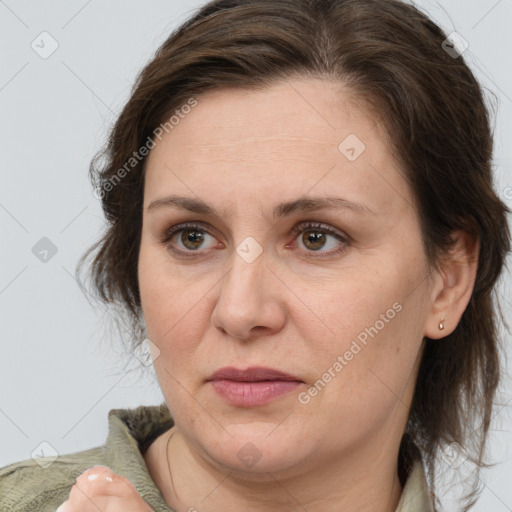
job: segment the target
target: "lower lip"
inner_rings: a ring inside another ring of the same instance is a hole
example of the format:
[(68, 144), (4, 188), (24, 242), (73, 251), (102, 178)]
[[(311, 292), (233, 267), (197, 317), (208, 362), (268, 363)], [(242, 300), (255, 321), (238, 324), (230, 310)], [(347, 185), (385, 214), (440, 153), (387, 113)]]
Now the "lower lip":
[(213, 380), (211, 383), (216, 392), (230, 403), (237, 406), (248, 407), (263, 405), (270, 402), (277, 397), (290, 392), (294, 390), (303, 383), (298, 381), (284, 381), (280, 380), (274, 381), (246, 382), (227, 380)]

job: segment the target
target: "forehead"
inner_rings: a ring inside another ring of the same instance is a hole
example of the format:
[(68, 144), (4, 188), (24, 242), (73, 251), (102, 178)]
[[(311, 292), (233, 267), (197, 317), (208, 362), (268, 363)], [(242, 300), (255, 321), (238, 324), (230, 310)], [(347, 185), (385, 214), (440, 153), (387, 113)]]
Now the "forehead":
[(170, 192), (176, 190), (210, 198), (213, 191), (226, 193), (235, 192), (251, 200), (257, 195), (260, 200), (300, 196), (313, 189), (316, 195), (321, 195), (336, 189), (353, 199), (365, 197), (370, 203), (386, 210), (402, 201), (412, 203), (409, 191), (390, 152), (386, 134), (378, 118), (350, 93), (335, 84), (326, 81), (297, 79), (285, 81), (263, 90), (251, 91), (236, 89), (222, 89), (196, 98), (198, 104), (174, 126), (150, 152), (146, 166), (146, 190), (148, 196), (155, 197), (163, 190)]

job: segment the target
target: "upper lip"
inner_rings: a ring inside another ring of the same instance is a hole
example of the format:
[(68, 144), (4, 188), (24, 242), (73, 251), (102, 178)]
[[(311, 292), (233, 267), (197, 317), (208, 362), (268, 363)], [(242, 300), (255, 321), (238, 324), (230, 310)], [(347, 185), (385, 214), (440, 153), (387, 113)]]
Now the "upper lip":
[(224, 367), (214, 372), (208, 379), (209, 381), (214, 380), (229, 380), (245, 382), (256, 381), (276, 380), (295, 381), (301, 381), (297, 377), (275, 369), (263, 367), (258, 367), (254, 366), (243, 370), (233, 367)]

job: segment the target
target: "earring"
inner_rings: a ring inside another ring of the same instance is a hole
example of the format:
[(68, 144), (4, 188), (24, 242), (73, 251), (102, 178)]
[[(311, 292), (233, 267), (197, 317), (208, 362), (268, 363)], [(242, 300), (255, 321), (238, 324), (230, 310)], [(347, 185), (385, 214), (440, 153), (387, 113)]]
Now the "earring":
[(439, 326), (439, 330), (443, 330), (444, 328), (444, 321), (445, 319), (444, 318), (440, 321)]

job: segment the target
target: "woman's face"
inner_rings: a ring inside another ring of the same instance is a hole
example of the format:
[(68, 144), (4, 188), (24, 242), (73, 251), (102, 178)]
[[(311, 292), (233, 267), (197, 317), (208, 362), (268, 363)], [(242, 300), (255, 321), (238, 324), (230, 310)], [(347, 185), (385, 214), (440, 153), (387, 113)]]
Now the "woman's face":
[[(177, 426), (196, 453), (220, 468), (255, 474), (282, 471), (289, 474), (323, 464), (356, 454), (360, 465), (391, 452), (395, 456), (405, 426), (431, 309), (432, 292), (413, 197), (392, 156), (379, 120), (358, 107), (347, 92), (325, 81), (291, 79), (260, 92), (222, 90), (197, 98), (197, 104), (149, 153), (145, 182), (143, 224), (138, 268), (142, 306), (149, 338), (161, 352), (154, 362), (158, 381)], [(209, 380), (213, 373), (227, 366), (243, 370), (256, 365), (288, 373), (297, 381), (260, 384)], [(317, 209), (312, 206), (328, 197), (331, 202)], [(186, 198), (188, 202), (167, 200), (171, 196)], [(202, 209), (186, 209), (202, 202)], [(179, 229), (167, 235), (170, 227)]]

